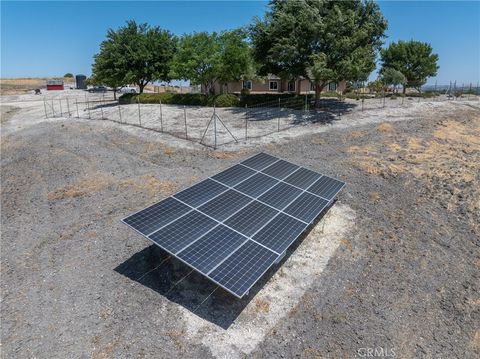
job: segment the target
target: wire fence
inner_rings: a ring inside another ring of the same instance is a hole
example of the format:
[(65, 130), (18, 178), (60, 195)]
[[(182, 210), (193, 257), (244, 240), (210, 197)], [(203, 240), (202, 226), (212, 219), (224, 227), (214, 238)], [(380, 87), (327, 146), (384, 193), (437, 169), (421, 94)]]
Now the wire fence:
[(82, 96), (47, 99), (45, 96), (43, 101), (45, 118), (65, 117), (92, 120), (109, 121), (124, 125), (137, 127), (161, 133), (166, 133), (178, 138), (193, 141), (209, 147), (216, 148), (225, 144), (263, 137), (298, 126), (307, 125), (314, 123), (329, 123), (356, 112), (360, 113), (388, 108), (406, 108), (417, 102), (462, 101), (479, 101), (480, 97), (470, 92), (464, 93), (456, 92), (456, 96), (447, 92), (437, 92), (431, 97), (426, 98), (419, 96), (415, 97), (407, 95), (391, 94), (371, 98), (366, 94), (360, 94), (353, 99), (343, 97), (333, 98), (322, 98), (317, 105), (313, 96), (299, 96), (288, 98), (282, 98), (250, 106), (231, 108), (223, 108), (191, 106), (163, 105), (160, 100), (158, 104), (145, 104), (139, 103), (122, 105), (110, 95), (86, 94)]

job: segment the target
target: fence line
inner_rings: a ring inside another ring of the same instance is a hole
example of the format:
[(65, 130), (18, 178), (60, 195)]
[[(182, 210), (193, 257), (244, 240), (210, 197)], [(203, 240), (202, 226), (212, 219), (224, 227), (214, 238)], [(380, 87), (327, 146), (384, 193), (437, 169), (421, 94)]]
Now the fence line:
[[(363, 112), (386, 108), (404, 108), (417, 99), (413, 97), (395, 97), (393, 101), (386, 105), (387, 100), (385, 96), (374, 98), (359, 97), (357, 102), (347, 101), (345, 99), (321, 98), (320, 108), (315, 106), (315, 99), (309, 96), (302, 97), (282, 98), (254, 105), (218, 111), (217, 107), (213, 107), (211, 116), (206, 115), (204, 107), (169, 106), (165, 109), (161, 101), (157, 104), (141, 104), (137, 99), (137, 104), (121, 105), (112, 98), (106, 98), (103, 94), (101, 98), (91, 98), (86, 96), (84, 101), (75, 100), (76, 117), (71, 111), (69, 98), (48, 101), (44, 96), (44, 105), (45, 118), (60, 117), (109, 121), (124, 125), (128, 125), (153, 131), (159, 133), (166, 133), (175, 137), (199, 143), (206, 146), (215, 148), (233, 142), (238, 142), (240, 137), (245, 141), (270, 135), (277, 132), (284, 131), (296, 126), (317, 123), (328, 123), (340, 119), (345, 115), (354, 111)], [(418, 97), (418, 102), (459, 101), (478, 100), (478, 96), (458, 97), (442, 95), (431, 98)]]

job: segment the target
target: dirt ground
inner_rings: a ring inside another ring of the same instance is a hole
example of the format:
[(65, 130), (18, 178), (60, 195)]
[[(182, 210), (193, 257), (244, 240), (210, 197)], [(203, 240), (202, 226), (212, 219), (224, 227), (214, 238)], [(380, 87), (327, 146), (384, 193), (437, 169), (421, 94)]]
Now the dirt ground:
[[(407, 358), (477, 358), (480, 354), (480, 105), (478, 101), (421, 102), (398, 108), (390, 107), (351, 112), (332, 121), (308, 123), (266, 136), (228, 144), (215, 151), (191, 141), (110, 121), (59, 117), (44, 119), (43, 101), (32, 95), (2, 97), (1, 170), (1, 322), (1, 357), (36, 358), (296, 358), (354, 358), (372, 356)], [(119, 222), (121, 218), (263, 150), (348, 182), (332, 209), (297, 242), (280, 265), (272, 268), (244, 300), (237, 300), (173, 259)], [(134, 104), (130, 107), (126, 120), (134, 121)], [(198, 115), (208, 118), (207, 109)]]

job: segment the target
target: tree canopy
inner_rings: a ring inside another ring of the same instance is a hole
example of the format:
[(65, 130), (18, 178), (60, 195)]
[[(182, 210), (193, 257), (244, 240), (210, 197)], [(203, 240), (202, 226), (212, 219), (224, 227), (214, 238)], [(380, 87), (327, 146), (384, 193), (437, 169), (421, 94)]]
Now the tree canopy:
[[(412, 40), (410, 41), (399, 41), (390, 44), (388, 48), (380, 50), (381, 57), (382, 71), (389, 68), (400, 72), (406, 77), (406, 86), (413, 87), (420, 90), (421, 86), (426, 83), (428, 77), (435, 76), (439, 67), (437, 66), (438, 55), (432, 53), (432, 47), (427, 43)], [(405, 93), (405, 85), (404, 90)]]
[(107, 33), (107, 39), (100, 44), (100, 52), (95, 55), (92, 70), (92, 78), (97, 82), (116, 88), (124, 84), (133, 83), (138, 85), (141, 93), (148, 83), (156, 80), (163, 81), (170, 81), (171, 63), (176, 50), (176, 39), (169, 31), (163, 30), (158, 27), (151, 27), (146, 24), (138, 24), (134, 21), (128, 21), (127, 25), (116, 30), (109, 29)]
[(269, 73), (277, 74), (283, 78), (290, 78), (305, 76), (316, 84), (316, 98), (318, 99), (323, 88), (329, 81), (351, 80), (358, 81), (366, 79), (375, 66), (375, 55), (382, 43), (387, 24), (377, 4), (371, 1), (354, 0), (348, 1), (314, 0), (272, 0), (268, 11), (263, 19), (256, 19), (250, 29), (253, 46), (254, 59), (261, 64), (260, 74), (265, 75)]
[(392, 68), (383, 68), (381, 72), (380, 73), (380, 81), (386, 86), (392, 86), (392, 84), (395, 90), (397, 86), (401, 85), (405, 85), (407, 81), (406, 77), (399, 71)]
[(214, 82), (217, 81), (221, 84), (225, 84), (232, 81), (238, 81), (253, 74), (253, 64), (249, 45), (246, 41), (246, 32), (240, 29), (236, 30), (226, 31), (219, 34), (203, 32), (183, 35), (179, 42), (173, 68), (173, 76), (189, 81), (194, 85), (202, 85), (205, 91), (209, 91), (214, 92)]

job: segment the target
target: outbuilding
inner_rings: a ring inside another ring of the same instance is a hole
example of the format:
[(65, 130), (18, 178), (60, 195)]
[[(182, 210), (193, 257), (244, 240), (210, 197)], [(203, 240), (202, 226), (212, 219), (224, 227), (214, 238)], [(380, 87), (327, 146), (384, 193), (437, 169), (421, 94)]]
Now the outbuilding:
[(47, 80), (47, 90), (64, 90), (64, 81), (62, 80)]

